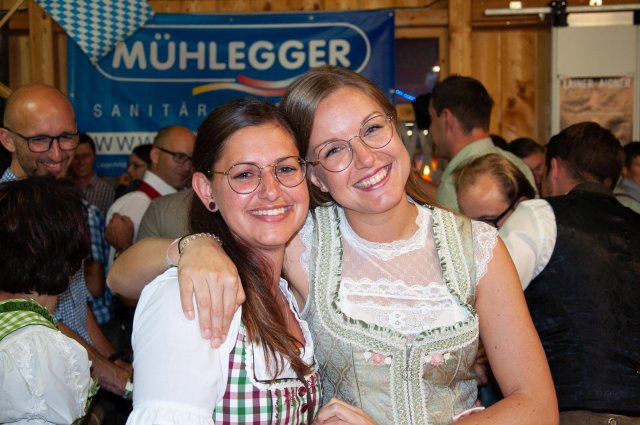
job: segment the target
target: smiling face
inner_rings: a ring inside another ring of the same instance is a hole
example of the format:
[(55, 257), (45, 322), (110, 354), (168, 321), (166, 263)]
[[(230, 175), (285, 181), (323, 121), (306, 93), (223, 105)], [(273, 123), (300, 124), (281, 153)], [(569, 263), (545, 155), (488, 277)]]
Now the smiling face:
[[(212, 198), (230, 230), (239, 241), (264, 252), (275, 250), (283, 252), (284, 246), (300, 228), (307, 216), (309, 201), (307, 186), (304, 181), (294, 187), (285, 187), (278, 182), (273, 173), (273, 167), (268, 166), (261, 171), (262, 179), (257, 189), (249, 194), (240, 194), (231, 189), (226, 175), (214, 174), (211, 182), (199, 172), (194, 178), (204, 179), (205, 190), (194, 187), (203, 203), (207, 206)], [(214, 171), (226, 171), (234, 164), (250, 162), (261, 166), (270, 165), (284, 157), (299, 156), (292, 136), (280, 126), (273, 123), (268, 123), (252, 127), (246, 127), (234, 133), (226, 140), (220, 157), (213, 167)]]
[(353, 153), (352, 163), (342, 172), (329, 172), (320, 165), (313, 166), (309, 177), (313, 183), (324, 191), (328, 191), (336, 202), (344, 208), (348, 218), (358, 214), (371, 214), (384, 213), (398, 206), (405, 196), (404, 189), (411, 167), (409, 155), (395, 129), (395, 122), (392, 139), (387, 145), (379, 149), (372, 149), (367, 146), (357, 137), (364, 123), (372, 117), (385, 114), (383, 108), (372, 98), (354, 87), (343, 87), (336, 90), (320, 103), (315, 113), (309, 144), (309, 159), (317, 159), (316, 154), (324, 144), (331, 141), (352, 139), (350, 143)]
[[(67, 98), (54, 88), (40, 84), (30, 84), (16, 90), (11, 101), (7, 103), (7, 109), (5, 113), (5, 125), (14, 131), (28, 137), (39, 135), (57, 136), (63, 133), (75, 133), (77, 129), (73, 110)], [(61, 150), (58, 141), (54, 141), (48, 151), (37, 153), (31, 152), (25, 139), (3, 128), (0, 135), (3, 144), (13, 155), (11, 170), (20, 178), (31, 176), (53, 176), (60, 179), (66, 175), (74, 154), (72, 150)]]

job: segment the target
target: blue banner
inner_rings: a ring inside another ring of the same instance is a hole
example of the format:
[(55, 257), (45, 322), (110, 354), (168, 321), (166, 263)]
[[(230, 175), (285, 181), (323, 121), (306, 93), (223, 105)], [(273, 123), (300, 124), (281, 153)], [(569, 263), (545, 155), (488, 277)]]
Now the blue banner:
[(373, 80), (392, 98), (394, 79), (394, 18), (391, 9), (361, 12), (216, 15), (188, 14), (160, 14), (94, 66), (74, 43), (68, 43), (68, 80), (69, 96), (76, 112), (79, 130), (92, 134), (98, 149), (97, 171), (99, 175), (118, 175), (125, 171), (128, 154), (139, 144), (151, 143), (156, 132), (166, 125), (181, 124), (195, 131), (209, 112), (225, 101), (242, 96), (255, 96), (275, 103), (294, 79), (309, 69), (324, 64), (330, 64), (354, 70)]

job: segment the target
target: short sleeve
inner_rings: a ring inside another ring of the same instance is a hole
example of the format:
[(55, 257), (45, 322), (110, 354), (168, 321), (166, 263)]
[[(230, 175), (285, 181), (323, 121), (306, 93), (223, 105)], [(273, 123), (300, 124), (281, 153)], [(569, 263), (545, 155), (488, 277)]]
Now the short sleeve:
[(11, 423), (23, 420), (29, 423), (70, 423), (83, 416), (91, 382), (90, 373), (90, 364), (86, 350), (77, 342), (65, 336), (61, 332), (42, 326), (33, 325), (22, 328), (5, 337), (0, 344), (0, 423)]
[(500, 234), (514, 262), (521, 280), (522, 288), (526, 289), (529, 284), (547, 265), (553, 252), (557, 235), (555, 216), (549, 203), (542, 199), (534, 199), (520, 203), (512, 214), (501, 227)]
[(303, 249), (300, 255), (300, 264), (307, 275), (308, 275), (311, 254), (313, 241), (314, 220), (312, 214), (308, 214), (304, 224), (300, 230), (298, 234), (303, 246)]
[(498, 234), (495, 228), (485, 223), (477, 221), (472, 221), (472, 227), (474, 252), (474, 256), (476, 275), (476, 285), (487, 272), (489, 263), (493, 257), (493, 252), (497, 244), (497, 240)]
[(236, 311), (227, 339), (219, 349), (213, 349), (209, 341), (201, 338), (197, 318), (192, 321), (185, 319), (181, 307), (176, 268), (171, 268), (143, 289), (135, 314), (132, 338), (134, 354), (134, 375), (133, 410), (126, 424), (212, 424), (213, 410), (225, 393), (228, 375), (229, 352), (235, 345), (240, 324), (241, 310)]

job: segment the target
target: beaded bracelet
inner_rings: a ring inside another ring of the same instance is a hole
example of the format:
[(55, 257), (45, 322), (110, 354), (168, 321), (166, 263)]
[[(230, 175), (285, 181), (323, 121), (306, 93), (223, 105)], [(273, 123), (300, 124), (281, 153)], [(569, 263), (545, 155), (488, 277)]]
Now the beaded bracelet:
[(212, 239), (216, 241), (220, 245), (222, 245), (222, 241), (215, 235), (211, 233), (197, 233), (191, 235), (185, 236), (180, 239), (178, 243), (178, 253), (181, 255), (185, 248), (194, 240), (203, 237), (207, 237)]

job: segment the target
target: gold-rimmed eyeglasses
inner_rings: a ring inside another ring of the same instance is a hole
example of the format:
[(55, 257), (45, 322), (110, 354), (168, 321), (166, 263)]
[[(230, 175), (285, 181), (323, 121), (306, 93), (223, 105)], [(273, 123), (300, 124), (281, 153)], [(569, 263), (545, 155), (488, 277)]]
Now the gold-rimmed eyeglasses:
[(233, 191), (240, 194), (248, 194), (254, 192), (260, 185), (262, 178), (262, 170), (269, 167), (273, 167), (273, 174), (276, 180), (282, 185), (290, 188), (298, 186), (304, 180), (306, 173), (306, 161), (298, 156), (291, 156), (280, 159), (272, 164), (261, 166), (250, 162), (234, 164), (225, 171), (218, 171), (212, 170), (207, 174), (217, 174), (226, 175), (228, 183)]
[(385, 147), (392, 139), (394, 130), (391, 116), (388, 114), (380, 114), (370, 118), (362, 124), (358, 134), (352, 137), (348, 140), (331, 140), (322, 144), (315, 149), (316, 161), (306, 161), (311, 165), (321, 164), (327, 170), (331, 172), (340, 172), (346, 169), (351, 163), (353, 159), (353, 152), (351, 142), (354, 138), (359, 138), (362, 143), (372, 149), (379, 149)]

